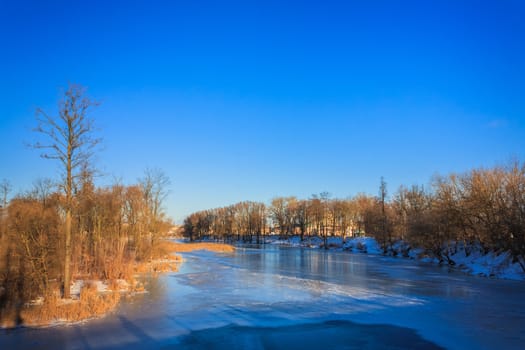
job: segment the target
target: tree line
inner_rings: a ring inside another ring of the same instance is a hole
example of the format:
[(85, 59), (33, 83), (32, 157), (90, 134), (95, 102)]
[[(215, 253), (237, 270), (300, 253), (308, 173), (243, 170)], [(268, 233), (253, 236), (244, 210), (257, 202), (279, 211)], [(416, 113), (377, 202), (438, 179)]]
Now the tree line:
[[(298, 235), (303, 239), (307, 236), (319, 236), (323, 238), (325, 247), (329, 236), (351, 237), (368, 235), (377, 239), (385, 254), (407, 254), (410, 249), (419, 248), (446, 263), (455, 264), (450, 256), (459, 249), (465, 249), (467, 256), (476, 246), (487, 252), (510, 252), (514, 260), (525, 270), (525, 164), (515, 161), (507, 165), (484, 169), (475, 169), (465, 173), (433, 177), (428, 186), (413, 185), (409, 187), (401, 186), (393, 195), (388, 196), (387, 183), (382, 178), (378, 196), (361, 194), (347, 199), (330, 198), (330, 194), (324, 192), (306, 199), (298, 199), (294, 197), (279, 197), (272, 199), (269, 205), (258, 202), (241, 202), (227, 207), (205, 210), (193, 213), (184, 220), (184, 233), (191, 241), (206, 238), (221, 240), (240, 240), (261, 242), (261, 236), (273, 233), (285, 238), (291, 235)], [(395, 244), (403, 241), (404, 250), (394, 249)]]
[(36, 132), (44, 137), (33, 145), (36, 149), (43, 150), (42, 157), (55, 160), (60, 164), (60, 180), (43, 179), (37, 180), (29, 191), (15, 195), (9, 199), (12, 189), (10, 182), (4, 179), (0, 184), (1, 207), (0, 212), (0, 318), (14, 309), (19, 309), (32, 299), (58, 293), (64, 298), (70, 298), (71, 277), (79, 278), (111, 280), (132, 277), (134, 263), (151, 259), (156, 253), (156, 245), (162, 235), (166, 234), (172, 225), (163, 211), (163, 203), (167, 194), (168, 178), (160, 169), (147, 169), (142, 177), (134, 185), (124, 185), (118, 181), (109, 186), (97, 187), (94, 182), (95, 172), (92, 165), (91, 158), (100, 139), (96, 138), (93, 120), (89, 117), (88, 111), (96, 104), (86, 97), (84, 88), (71, 84), (60, 103), (57, 116), (50, 116), (38, 109)]
[(356, 235), (364, 230), (364, 219), (361, 215), (361, 208), (369, 204), (371, 198), (364, 195), (360, 195), (352, 199), (330, 199), (330, 194), (324, 192), (307, 199), (299, 199), (293, 196), (273, 198), (269, 206), (260, 202), (245, 201), (230, 206), (194, 212), (183, 221), (184, 234), (192, 240), (197, 240), (205, 238), (212, 238), (220, 240), (228, 240), (261, 241), (261, 236), (270, 233), (277, 233), (284, 237), (297, 234), (302, 237), (316, 235), (326, 237), (334, 235)]

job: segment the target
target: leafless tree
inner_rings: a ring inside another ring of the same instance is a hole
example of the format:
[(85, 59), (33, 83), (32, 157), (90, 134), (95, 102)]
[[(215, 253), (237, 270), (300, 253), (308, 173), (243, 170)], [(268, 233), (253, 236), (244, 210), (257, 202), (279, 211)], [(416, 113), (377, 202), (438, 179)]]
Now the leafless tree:
[(50, 195), (54, 192), (55, 188), (55, 183), (49, 178), (39, 178), (33, 182), (33, 188), (32, 192), (33, 192), (35, 197), (41, 202), (43, 206), (46, 206), (46, 203)]
[(164, 221), (163, 205), (169, 193), (168, 188), (170, 184), (169, 178), (162, 170), (157, 168), (153, 169), (146, 169), (143, 177), (139, 181), (142, 188), (142, 191), (148, 212), (149, 231), (150, 235), (151, 245), (153, 245), (157, 235), (159, 232), (159, 225)]
[(2, 208), (6, 208), (7, 206), (7, 202), (8, 196), (12, 189), (12, 186), (9, 180), (5, 179), (3, 179), (0, 183), (0, 193), (2, 200)]
[(287, 198), (283, 197), (277, 197), (271, 200), (271, 205), (269, 210), (274, 226), (279, 226), (279, 231), (281, 235), (285, 235), (287, 232), (286, 228), (287, 228), (286, 222), (287, 216), (286, 210), (287, 208)]
[(94, 136), (96, 131), (93, 119), (89, 117), (88, 113), (97, 103), (86, 96), (86, 89), (79, 85), (70, 84), (58, 106), (58, 115), (50, 115), (39, 108), (36, 112), (37, 125), (34, 131), (44, 136), (45, 140), (34, 143), (33, 147), (42, 150), (41, 157), (58, 161), (61, 167), (61, 173), (63, 180), (62, 187), (65, 194), (65, 228), (64, 232), (65, 246), (65, 252), (63, 278), (63, 298), (70, 298), (70, 280), (72, 217), (72, 210), (74, 182), (80, 174), (79, 170), (89, 162), (93, 155), (96, 147), (100, 143), (100, 139)]
[(12, 185), (11, 184), (7, 179), (3, 179), (0, 183), (0, 193), (2, 201), (2, 202), (0, 210), (0, 223), (2, 223), (1, 227), (0, 228), (0, 240), (1, 240), (7, 229), (7, 223), (6, 219), (7, 213), (7, 208), (8, 196), (12, 189)]

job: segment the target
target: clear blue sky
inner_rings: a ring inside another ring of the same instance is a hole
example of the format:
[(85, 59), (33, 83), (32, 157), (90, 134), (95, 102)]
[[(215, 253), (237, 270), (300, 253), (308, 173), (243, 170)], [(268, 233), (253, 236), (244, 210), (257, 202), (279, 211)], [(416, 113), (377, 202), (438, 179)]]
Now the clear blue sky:
[(35, 137), (31, 132), (36, 106), (55, 113), (60, 91), (69, 81), (87, 86), (90, 96), (103, 102), (94, 113), (105, 144), (97, 159), (97, 166), (109, 175), (99, 181), (109, 183), (112, 176), (121, 177), (125, 183), (134, 183), (146, 167), (161, 167), (172, 181), (166, 210), (177, 221), (192, 211), (230, 204), (242, 200), (267, 201), (277, 195), (295, 195), (304, 198), (325, 190), (340, 198), (361, 192), (376, 194), (380, 177), (384, 176), (392, 193), (401, 184), (426, 184), (434, 173), (462, 172), (472, 168), (503, 163), (514, 157), (525, 159), (525, 1), (209, 1), (0, 1), (0, 178), (9, 178), (17, 191), (31, 188), (32, 181), (41, 176), (55, 176), (56, 168), (51, 161), (39, 159), (38, 152), (23, 146)]

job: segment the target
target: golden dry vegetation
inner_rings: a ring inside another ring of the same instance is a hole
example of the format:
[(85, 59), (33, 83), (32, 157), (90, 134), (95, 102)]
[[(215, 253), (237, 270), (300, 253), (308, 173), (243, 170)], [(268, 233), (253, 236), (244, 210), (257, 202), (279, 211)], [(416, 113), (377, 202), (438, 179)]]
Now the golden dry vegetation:
[(158, 273), (174, 271), (178, 271), (178, 266), (183, 262), (183, 258), (175, 253), (183, 253), (198, 250), (205, 250), (222, 253), (231, 253), (235, 251), (235, 249), (232, 245), (219, 243), (178, 243), (166, 240), (157, 243), (155, 249), (155, 254), (158, 258), (147, 261), (139, 262), (135, 263), (135, 272), (140, 273), (149, 272)]
[(172, 251), (178, 253), (195, 251), (196, 250), (206, 250), (214, 252), (225, 253), (231, 253), (235, 251), (235, 249), (232, 245), (219, 243), (198, 242), (196, 243), (184, 243), (166, 242), (172, 247)]
[(73, 281), (103, 281), (110, 284), (118, 280), (126, 280), (133, 290), (138, 288), (134, 278), (137, 272), (159, 272), (176, 270), (182, 259), (171, 253), (176, 249), (163, 239), (173, 232), (173, 224), (164, 212), (164, 201), (168, 192), (169, 179), (161, 169), (146, 169), (143, 176), (135, 184), (124, 185), (118, 181), (109, 186), (97, 187), (94, 181), (95, 170), (90, 160), (100, 140), (96, 135), (94, 123), (88, 112), (98, 104), (89, 98), (82, 86), (71, 84), (58, 104), (58, 114), (49, 114), (37, 108), (35, 130), (42, 139), (32, 145), (41, 152), (43, 158), (56, 160), (61, 166), (57, 175), (58, 181), (42, 178), (35, 181), (32, 189), (11, 196), (13, 187), (7, 179), (0, 182), (0, 324), (43, 324), (59, 320), (74, 321), (104, 314), (118, 303), (118, 297), (99, 293), (88, 286), (72, 298), (71, 294)]
[[(0, 327), (10, 328), (21, 324), (34, 327), (44, 326), (59, 322), (76, 322), (93, 318), (101, 317), (114, 310), (117, 306), (123, 293), (126, 294), (145, 291), (145, 286), (136, 280), (137, 274), (146, 273), (160, 273), (177, 271), (183, 259), (178, 253), (188, 252), (198, 250), (206, 250), (215, 252), (228, 253), (234, 252), (235, 248), (229, 244), (211, 243), (177, 243), (166, 240), (159, 240), (152, 250), (152, 258), (136, 262), (132, 268), (126, 269), (127, 273), (124, 277), (128, 285), (124, 287), (114, 279), (108, 281), (108, 290), (102, 292), (98, 290), (96, 284), (92, 282), (86, 282), (82, 288), (77, 299), (61, 299), (57, 293), (51, 293), (45, 297), (36, 298), (41, 302), (31, 302), (20, 305), (16, 308), (10, 308), (4, 312), (0, 318)], [(79, 274), (76, 278), (82, 278)]]
[(80, 295), (78, 300), (68, 299), (62, 299), (56, 294), (50, 295), (44, 298), (42, 304), (30, 304), (22, 306), (19, 310), (11, 309), (9, 314), (5, 315), (1, 321), (0, 325), (7, 328), (14, 327), (20, 324), (27, 326), (44, 326), (59, 322), (76, 322), (88, 319), (100, 317), (115, 309), (119, 302), (121, 295), (118, 290), (113, 290), (102, 293), (99, 292), (95, 284), (88, 283), (80, 290)]

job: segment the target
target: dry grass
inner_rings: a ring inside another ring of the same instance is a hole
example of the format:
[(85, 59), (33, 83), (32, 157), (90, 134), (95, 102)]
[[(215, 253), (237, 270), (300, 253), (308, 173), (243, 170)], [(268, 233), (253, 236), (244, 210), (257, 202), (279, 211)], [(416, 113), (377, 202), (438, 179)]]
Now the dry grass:
[[(206, 250), (223, 253), (230, 253), (236, 251), (232, 245), (217, 243), (177, 243), (167, 240), (160, 240), (155, 243), (151, 250), (151, 256), (150, 260), (136, 261), (133, 263), (124, 264), (124, 267), (114, 268), (109, 270), (116, 270), (120, 271), (119, 278), (125, 278), (132, 287), (136, 284), (135, 275), (142, 273), (156, 273), (173, 272), (178, 271), (179, 266), (183, 262), (183, 258), (176, 253), (190, 252), (196, 250)], [(136, 291), (136, 288), (132, 288), (132, 291)]]
[(158, 273), (178, 271), (178, 267), (183, 260), (181, 256), (175, 254), (174, 255), (175, 251), (170, 241), (163, 240), (156, 243), (152, 249), (152, 258), (148, 261), (144, 261), (136, 262), (134, 268), (135, 273), (148, 273), (146, 272)]
[(214, 252), (227, 253), (231, 253), (235, 251), (235, 249), (232, 245), (219, 243), (209, 243), (205, 242), (193, 243), (176, 243), (174, 242), (166, 241), (162, 243), (169, 245), (172, 252), (181, 253), (185, 252), (189, 252), (197, 250), (206, 250)]
[[(197, 250), (207, 250), (215, 252), (227, 253), (231, 253), (235, 251), (235, 249), (232, 245), (216, 243), (177, 243), (167, 240), (162, 240), (157, 242), (152, 249), (152, 259), (148, 261), (135, 262), (134, 267), (134, 274), (147, 273), (152, 273), (157, 274), (161, 273), (178, 271), (179, 266), (183, 262), (183, 258), (175, 253), (180, 253), (189, 252)], [(128, 278), (128, 282), (132, 287), (131, 291), (136, 292), (144, 291), (144, 286), (136, 282), (133, 277)]]
[[(60, 299), (57, 293), (52, 293), (44, 298), (43, 303), (36, 305), (25, 305), (18, 310), (14, 309), (2, 310), (0, 317), (0, 327), (9, 328), (22, 324), (26, 326), (43, 326), (63, 322), (75, 322), (103, 316), (116, 308), (121, 297), (122, 288), (115, 279), (109, 282), (109, 292), (100, 293), (94, 283), (87, 283), (82, 287), (78, 300), (66, 300)], [(177, 243), (165, 240), (157, 243), (153, 251), (153, 258), (149, 261), (134, 264), (132, 272), (127, 270), (126, 279), (130, 287), (128, 292), (139, 292), (144, 291), (144, 286), (136, 281), (132, 275), (138, 273), (152, 272), (157, 273), (176, 271), (183, 260), (181, 256), (174, 253), (190, 252), (197, 250), (206, 250), (223, 253), (230, 253), (235, 251), (234, 247), (228, 244), (212, 243)]]
[(227, 244), (213, 243), (177, 243), (166, 240), (157, 242), (153, 250), (153, 258), (149, 261), (135, 263), (135, 273), (142, 273), (149, 272), (158, 273), (178, 271), (178, 267), (182, 262), (184, 258), (174, 253), (180, 253), (189, 252), (197, 250), (207, 250), (215, 252), (228, 253), (234, 252), (235, 248), (232, 246)]
[(100, 317), (115, 309), (119, 302), (121, 294), (117, 291), (113, 291), (105, 293), (99, 293), (95, 284), (87, 284), (81, 289), (80, 298), (77, 300), (65, 300), (61, 299), (55, 294), (47, 296), (41, 305), (26, 305), (20, 311), (19, 316), (15, 313), (11, 314), (9, 319), (4, 320), (4, 327), (14, 326), (18, 323), (22, 323), (26, 326), (44, 326), (59, 322), (76, 322), (93, 318)]
[(135, 268), (135, 273), (144, 273), (151, 272), (155, 273), (170, 272), (178, 271), (178, 266), (183, 260), (181, 256), (171, 254), (173, 255), (167, 255), (161, 258), (156, 259), (152, 259), (151, 261), (136, 263)]

